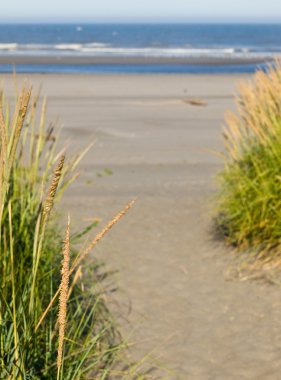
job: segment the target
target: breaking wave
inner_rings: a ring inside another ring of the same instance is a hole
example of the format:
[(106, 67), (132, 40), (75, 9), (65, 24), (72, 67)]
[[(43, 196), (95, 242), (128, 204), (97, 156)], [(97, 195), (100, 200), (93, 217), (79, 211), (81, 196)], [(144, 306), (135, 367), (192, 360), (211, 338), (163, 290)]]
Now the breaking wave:
[(220, 58), (229, 57), (244, 57), (242, 58), (264, 57), (281, 54), (280, 49), (274, 49), (263, 51), (242, 47), (244, 48), (238, 48), (228, 47), (220, 48), (216, 47), (212, 48), (181, 47), (118, 47), (103, 43), (94, 42), (92, 43), (86, 43), (82, 44), (74, 43), (46, 44), (30, 44), (8, 43), (0, 43), (0, 54), (23, 55), (77, 55), (88, 56), (125, 57), (173, 57), (178, 58), (183, 57), (216, 57)]

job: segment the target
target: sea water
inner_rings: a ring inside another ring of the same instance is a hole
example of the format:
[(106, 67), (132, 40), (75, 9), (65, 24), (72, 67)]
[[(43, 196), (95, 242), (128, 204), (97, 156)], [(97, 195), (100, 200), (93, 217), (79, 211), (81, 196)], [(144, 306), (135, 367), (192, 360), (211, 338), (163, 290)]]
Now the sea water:
[[(257, 67), (256, 61), (265, 62), (273, 57), (281, 55), (281, 25), (273, 24), (40, 24), (1, 24), (0, 29), (0, 56), (38, 56), (43, 57), (50, 56), (71, 57), (75, 56), (90, 57), (103, 57), (108, 59), (122, 57), (124, 62), (120, 64), (43, 64), (21, 64), (16, 66), (17, 72), (31, 72), (108, 73), (211, 73), (254, 72)], [(157, 58), (157, 63), (127, 63), (126, 58), (140, 58)], [(7, 72), (12, 70), (12, 65), (0, 65), (0, 71)], [(160, 59), (173, 58), (175, 62), (162, 64)], [(176, 59), (187, 59), (187, 64), (178, 64)], [(199, 60), (200, 64), (192, 64), (188, 59)], [(215, 64), (208, 61), (215, 58)], [(230, 63), (235, 58), (235, 64)]]

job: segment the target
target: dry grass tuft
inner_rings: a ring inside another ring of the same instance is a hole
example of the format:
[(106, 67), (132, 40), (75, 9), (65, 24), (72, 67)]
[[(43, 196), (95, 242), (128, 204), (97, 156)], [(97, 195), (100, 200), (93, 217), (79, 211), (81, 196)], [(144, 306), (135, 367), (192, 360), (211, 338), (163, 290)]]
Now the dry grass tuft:
[(104, 236), (122, 217), (126, 215), (126, 214), (135, 203), (135, 200), (133, 200), (128, 204), (126, 205), (124, 209), (117, 214), (102, 230), (94, 239), (85, 250), (81, 252), (78, 256), (71, 269), (71, 273), (75, 270), (88, 255), (93, 249), (94, 247)]
[[(78, 267), (78, 271), (79, 270), (81, 262), (87, 257), (94, 247), (105, 235), (129, 210), (134, 204), (136, 200), (132, 200), (129, 204), (112, 219), (93, 240), (88, 246), (85, 250), (79, 253), (70, 270), (70, 276)], [(56, 292), (49, 304), (42, 315), (41, 316), (36, 326), (35, 331), (37, 331), (49, 312), (60, 292), (61, 288), (61, 286)]]
[(59, 378), (60, 371), (62, 363), (64, 341), (66, 325), (67, 313), (67, 304), (69, 288), (69, 281), (70, 273), (69, 269), (70, 261), (70, 223), (68, 218), (68, 222), (65, 235), (63, 254), (62, 267), (61, 274), (62, 276), (60, 288), (59, 307), (58, 321), (59, 327), (59, 335), (58, 354), (57, 358), (58, 378)]
[(53, 179), (49, 189), (45, 203), (43, 207), (43, 214), (45, 218), (48, 216), (53, 206), (54, 201), (59, 183), (60, 179), (61, 179), (63, 167), (64, 167), (65, 157), (66, 156), (62, 155), (54, 173)]
[[(31, 98), (31, 88), (24, 88), (18, 93), (14, 113), (11, 119), (8, 103), (2, 93), (0, 101), (0, 285), (1, 290), (0, 309), (0, 377), (4, 379), (43, 379), (50, 380), (55, 378), (73, 380), (92, 377), (99, 379), (107, 379), (117, 362), (120, 369), (121, 351), (126, 345), (120, 336), (109, 311), (106, 306), (99, 282), (102, 276), (98, 276), (99, 262), (87, 266), (87, 273), (91, 275), (91, 287), (82, 278), (81, 262), (94, 246), (131, 207), (132, 202), (112, 220), (94, 240), (87, 250), (79, 255), (73, 246), (70, 253), (70, 228), (68, 222), (65, 234), (62, 264), (57, 254), (61, 248), (61, 235), (55, 218), (48, 218), (55, 202), (77, 176), (76, 167), (92, 145), (66, 162), (63, 151), (57, 152), (57, 139), (53, 135), (53, 125), (47, 128), (45, 119), (46, 101), (36, 96)], [(76, 264), (70, 265), (71, 256), (77, 257)], [(38, 116), (38, 104), (43, 105)], [(83, 236), (85, 232), (79, 232), (76, 236)], [(59, 302), (54, 302), (59, 297)]]
[(10, 171), (14, 162), (16, 151), (24, 123), (31, 95), (32, 88), (27, 89), (27, 91), (24, 87), (23, 89), (18, 100), (16, 108), (17, 111), (14, 116), (13, 126), (11, 131), (12, 135), (10, 140), (11, 144), (10, 143), (9, 162), (9, 167)]
[(237, 108), (236, 112), (229, 112), (226, 116), (226, 126), (223, 131), (223, 136), (225, 149), (224, 158), (224, 169), (219, 177), (220, 190), (218, 196), (218, 211), (217, 226), (228, 242), (241, 250), (249, 249), (256, 252), (258, 258), (264, 261), (275, 257), (281, 253), (281, 153), (281, 63), (277, 60), (274, 65), (270, 66), (266, 72), (258, 71), (251, 82), (241, 84), (239, 93), (236, 99)]

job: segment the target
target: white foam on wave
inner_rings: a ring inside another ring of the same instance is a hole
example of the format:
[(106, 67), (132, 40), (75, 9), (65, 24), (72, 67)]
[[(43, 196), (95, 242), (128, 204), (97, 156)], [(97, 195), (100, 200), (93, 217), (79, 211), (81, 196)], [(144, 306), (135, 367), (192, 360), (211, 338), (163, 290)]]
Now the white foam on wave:
[(71, 50), (78, 51), (82, 49), (83, 47), (83, 45), (81, 44), (56, 44), (58, 45), (54, 45), (54, 49), (61, 50)]
[(120, 48), (92, 46), (83, 46), (81, 50), (84, 53), (92, 54), (96, 56), (100, 55), (113, 56), (117, 56), (136, 57), (140, 56), (151, 57), (207, 57), (211, 56), (220, 57), (233, 55), (237, 54), (235, 48), (215, 49), (191, 48)]
[(92, 51), (94, 51), (99, 48), (105, 48), (110, 45), (102, 43), (98, 43), (94, 42), (95, 43), (77, 44), (70, 44), (72, 43), (64, 44), (59, 44), (53, 45), (53, 47), (55, 50), (76, 51), (80, 51), (82, 52), (87, 50), (88, 51), (94, 50)]
[(108, 47), (111, 45), (106, 43), (92, 42), (94, 43), (88, 43), (83, 45), (84, 47), (93, 48), (99, 48)]
[(1, 44), (0, 45), (0, 50), (16, 50), (18, 48), (18, 44), (16, 43), (3, 43)]
[(190, 46), (176, 47), (143, 47), (139, 48), (131, 47), (114, 47), (109, 44), (97, 42), (93, 42), (89, 43), (69, 43), (47, 44), (28, 44), (6, 43), (0, 44), (0, 53), (7, 54), (13, 54), (22, 55), (26, 54), (31, 55), (44, 55), (48, 54), (52, 55), (59, 54), (67, 55), (71, 54), (89, 56), (104, 57), (133, 57), (180, 58), (206, 58), (210, 57), (219, 58), (253, 58), (268, 57), (274, 55), (280, 54), (280, 51), (272, 52), (273, 51), (256, 52), (247, 47), (239, 48), (228, 47), (224, 48), (198, 48)]

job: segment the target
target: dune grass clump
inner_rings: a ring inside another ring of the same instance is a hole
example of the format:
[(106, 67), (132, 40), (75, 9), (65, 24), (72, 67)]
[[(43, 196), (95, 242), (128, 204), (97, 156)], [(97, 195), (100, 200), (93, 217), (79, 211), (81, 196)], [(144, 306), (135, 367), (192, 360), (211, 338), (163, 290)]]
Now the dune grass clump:
[[(32, 96), (31, 88), (23, 87), (16, 100), (14, 113), (10, 117), (10, 108), (3, 94), (0, 99), (0, 290), (0, 378), (25, 380), (60, 379), (68, 380), (94, 378), (99, 379), (106, 379), (114, 373), (115, 364), (120, 367), (120, 353), (123, 343), (104, 301), (104, 297), (99, 285), (98, 264), (84, 268), (84, 260), (104, 234), (131, 208), (132, 202), (105, 226), (103, 230), (95, 237), (84, 250), (78, 251), (72, 246), (75, 236), (71, 236), (70, 225), (68, 220), (65, 237), (61, 234), (52, 211), (54, 204), (66, 188), (76, 177), (76, 167), (87, 150), (67, 160), (64, 150), (59, 151), (53, 125), (47, 126), (45, 116), (46, 104), (43, 100), (42, 109), (38, 114), (39, 98)], [(90, 283), (82, 275), (84, 270), (88, 272)], [(118, 378), (123, 378), (121, 371)]]
[(270, 259), (281, 253), (281, 64), (277, 62), (266, 70), (266, 72), (258, 71), (251, 82), (242, 84), (236, 100), (237, 110), (226, 115), (227, 125), (224, 129), (223, 133), (225, 149), (224, 158), (224, 168), (219, 177), (220, 190), (218, 196), (218, 214), (217, 223), (218, 227), (228, 242), (241, 249), (248, 249), (258, 253), (261, 257)]

